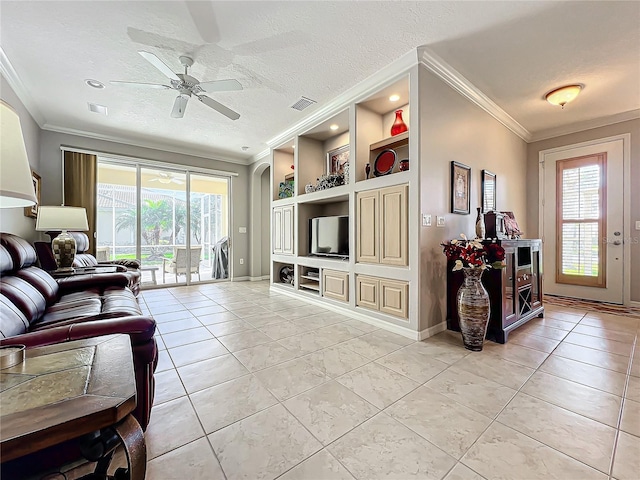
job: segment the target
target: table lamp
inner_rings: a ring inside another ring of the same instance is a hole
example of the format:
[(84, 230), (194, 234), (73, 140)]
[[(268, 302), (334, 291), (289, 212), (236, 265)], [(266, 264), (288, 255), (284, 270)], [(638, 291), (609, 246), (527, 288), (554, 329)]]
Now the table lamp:
[(86, 209), (81, 207), (57, 206), (40, 206), (36, 224), (36, 230), (41, 231), (62, 231), (59, 235), (52, 240), (52, 248), (55, 260), (58, 267), (57, 271), (73, 271), (72, 267), (76, 252), (76, 243), (74, 237), (66, 232), (67, 230), (78, 231), (87, 231), (89, 228), (86, 213)]
[(15, 110), (3, 101), (0, 101), (0, 208), (28, 207), (37, 203), (31, 172), (21, 128), (19, 117)]

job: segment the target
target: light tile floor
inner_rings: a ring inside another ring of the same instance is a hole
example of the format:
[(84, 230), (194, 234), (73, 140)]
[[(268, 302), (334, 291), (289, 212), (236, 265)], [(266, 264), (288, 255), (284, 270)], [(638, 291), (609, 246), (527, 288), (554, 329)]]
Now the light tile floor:
[(147, 434), (149, 480), (178, 479), (347, 479), (372, 480), (381, 478), (469, 480), (474, 479), (597, 479), (636, 480), (640, 478), (640, 354), (637, 347), (640, 320), (547, 305), (545, 319), (536, 319), (513, 333), (507, 346), (487, 342), (483, 352), (473, 354), (463, 348), (459, 334), (447, 331), (420, 343), (355, 320), (269, 291), (268, 282), (218, 284), (147, 291), (139, 296), (143, 309), (157, 319), (160, 359), (156, 375), (156, 400)]

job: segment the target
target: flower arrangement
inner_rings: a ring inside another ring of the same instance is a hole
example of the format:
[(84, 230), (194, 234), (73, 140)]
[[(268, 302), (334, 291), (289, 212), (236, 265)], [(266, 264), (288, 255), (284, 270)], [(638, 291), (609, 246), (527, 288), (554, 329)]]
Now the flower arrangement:
[(452, 270), (457, 271), (465, 268), (480, 269), (494, 268), (499, 269), (504, 267), (503, 261), (505, 257), (505, 251), (503, 247), (496, 243), (492, 243), (483, 245), (480, 239), (469, 240), (464, 234), (460, 234), (462, 240), (455, 239), (447, 242), (442, 243), (443, 251), (448, 260), (456, 262)]

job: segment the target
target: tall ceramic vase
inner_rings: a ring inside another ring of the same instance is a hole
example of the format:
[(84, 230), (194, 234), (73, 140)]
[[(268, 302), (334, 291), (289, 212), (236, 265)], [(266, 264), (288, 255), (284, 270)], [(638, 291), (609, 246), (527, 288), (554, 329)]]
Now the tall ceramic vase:
[(459, 322), (465, 348), (474, 351), (481, 351), (486, 333), (490, 312), (489, 296), (481, 281), (483, 270), (476, 268), (464, 268), (464, 281), (459, 290), (457, 296), (457, 302)]

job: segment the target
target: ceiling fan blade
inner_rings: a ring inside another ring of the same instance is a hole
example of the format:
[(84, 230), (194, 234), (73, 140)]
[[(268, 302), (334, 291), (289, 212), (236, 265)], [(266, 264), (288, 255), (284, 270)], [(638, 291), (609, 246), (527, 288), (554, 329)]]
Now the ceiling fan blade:
[(152, 53), (144, 51), (137, 52), (150, 63), (154, 66), (170, 79), (180, 81), (180, 78), (163, 62), (155, 55)]
[(141, 87), (145, 88), (166, 89), (171, 89), (171, 87), (167, 85), (159, 84), (145, 83), (137, 82), (115, 81), (110, 81), (109, 83), (116, 86), (120, 85), (124, 86)]
[(233, 120), (237, 120), (240, 116), (238, 113), (232, 110), (218, 102), (205, 95), (200, 95), (202, 96), (198, 96), (199, 100), (206, 105), (224, 115)]
[(184, 115), (189, 97), (185, 95), (178, 95), (175, 100), (173, 108), (171, 113), (171, 117), (176, 118), (182, 118)]
[(243, 86), (237, 80), (233, 79), (227, 79), (225, 80), (221, 80), (205, 82), (201, 82), (199, 85), (204, 91), (212, 93), (214, 92), (231, 91), (243, 90)]

